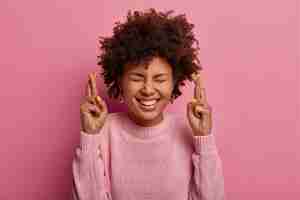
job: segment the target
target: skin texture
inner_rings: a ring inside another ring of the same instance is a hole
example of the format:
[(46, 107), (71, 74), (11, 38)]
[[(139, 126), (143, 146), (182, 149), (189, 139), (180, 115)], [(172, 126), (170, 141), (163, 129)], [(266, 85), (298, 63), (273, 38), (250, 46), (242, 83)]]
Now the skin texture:
[[(128, 116), (137, 124), (143, 126), (153, 126), (160, 123), (163, 119), (163, 112), (166, 107), (170, 102), (172, 92), (174, 85), (172, 72), (172, 68), (163, 58), (159, 57), (154, 57), (147, 66), (143, 65), (131, 65), (129, 64), (125, 65), (124, 72), (120, 81), (121, 92), (124, 101), (128, 108)], [(136, 99), (160, 99), (156, 104), (155, 109), (152, 111), (143, 110), (140, 104)]]
[[(160, 123), (163, 119), (163, 111), (170, 102), (172, 93), (174, 86), (174, 82), (172, 72), (172, 68), (162, 57), (154, 57), (148, 65), (135, 65), (127, 64), (124, 69), (124, 73), (119, 81), (121, 91), (124, 101), (128, 108), (128, 117), (137, 124), (143, 126), (154, 126)], [(194, 97), (187, 105), (187, 118), (195, 136), (205, 136), (211, 134), (212, 124), (212, 108), (208, 103), (203, 80), (203, 72), (199, 72), (193, 75), (193, 81), (195, 85), (194, 90)], [(97, 134), (104, 124), (108, 112), (106, 103), (98, 94), (96, 86), (96, 79), (97, 73), (93, 73), (89, 74), (89, 80), (86, 89), (86, 97), (80, 108), (81, 118), (81, 127), (83, 131), (92, 134)], [(148, 99), (159, 99), (153, 110), (145, 110), (136, 99), (150, 100)]]
[(80, 106), (80, 112), (81, 130), (89, 134), (97, 134), (103, 126), (105, 122), (106, 118), (108, 114), (108, 111), (106, 102), (98, 95), (98, 91), (96, 85), (96, 78), (97, 74), (98, 73), (94, 72), (89, 74), (85, 92), (86, 94), (84, 99)]
[(204, 88), (203, 72), (197, 72), (199, 73), (193, 75), (193, 80), (195, 85), (194, 90), (194, 96), (192, 100), (187, 104), (187, 118), (195, 136), (206, 136), (210, 134), (211, 133), (212, 125), (212, 107), (208, 104), (205, 87)]

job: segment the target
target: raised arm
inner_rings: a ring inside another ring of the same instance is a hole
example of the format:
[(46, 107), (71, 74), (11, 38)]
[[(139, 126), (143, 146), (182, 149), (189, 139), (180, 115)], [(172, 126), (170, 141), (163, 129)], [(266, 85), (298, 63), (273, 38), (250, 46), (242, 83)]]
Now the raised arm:
[(102, 154), (100, 143), (101, 139), (101, 132), (97, 134), (88, 134), (82, 131), (80, 132), (81, 138), (80, 147), (76, 147), (76, 152), (72, 164), (72, 173), (73, 177), (72, 192), (72, 200), (111, 200), (111, 196), (110, 191), (108, 187), (107, 181), (108, 181), (107, 173), (105, 173), (105, 167)]
[(190, 186), (189, 200), (225, 200), (224, 187), (224, 179), (222, 170), (222, 165), (221, 160), (218, 153), (215, 141), (215, 135), (211, 133), (212, 127), (212, 107), (208, 103), (205, 91), (204, 83), (203, 78), (203, 73), (198, 72), (198, 74), (196, 74), (192, 77), (195, 83), (194, 96), (192, 102), (188, 103), (187, 110), (187, 116), (191, 127), (193, 132), (193, 142), (195, 151), (192, 155), (193, 169), (193, 174)]
[(101, 143), (105, 127), (104, 126), (108, 113), (107, 106), (106, 104), (97, 93), (96, 82), (96, 73), (90, 73), (88, 83), (86, 89), (86, 97), (80, 107), (81, 130), (80, 133), (80, 146), (76, 148), (75, 155), (72, 164), (72, 173), (73, 177), (72, 181), (72, 200), (110, 200), (111, 198), (107, 184), (108, 178), (105, 172), (105, 166), (101, 147)]
[(224, 181), (222, 162), (218, 153), (217, 148), (215, 142), (215, 138), (214, 134), (210, 134), (207, 136), (194, 136), (194, 141), (195, 151), (192, 155), (193, 169), (192, 181), (191, 179), (190, 187), (189, 200), (225, 200)]

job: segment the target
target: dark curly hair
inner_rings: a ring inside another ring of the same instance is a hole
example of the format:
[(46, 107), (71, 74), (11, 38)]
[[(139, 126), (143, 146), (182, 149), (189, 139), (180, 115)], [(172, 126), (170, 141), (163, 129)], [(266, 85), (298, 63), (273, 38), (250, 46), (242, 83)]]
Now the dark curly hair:
[(192, 80), (191, 74), (202, 69), (197, 55), (199, 48), (198, 42), (195, 37), (192, 31), (194, 25), (188, 22), (184, 14), (175, 16), (172, 16), (173, 10), (165, 12), (157, 12), (153, 7), (145, 12), (133, 11), (133, 15), (130, 9), (127, 15), (127, 20), (125, 23), (115, 22), (116, 26), (113, 29), (113, 37), (100, 37), (99, 41), (101, 54), (97, 56), (98, 60), (98, 65), (102, 66), (103, 70), (101, 74), (104, 78), (104, 82), (108, 88), (108, 94), (110, 98), (118, 98), (121, 92), (118, 80), (122, 77), (124, 67), (127, 63), (140, 64), (147, 64), (155, 56), (159, 56), (167, 60), (172, 67), (173, 79), (175, 84), (172, 92), (171, 101), (172, 101), (182, 94), (179, 88), (180, 85), (184, 86), (185, 79)]

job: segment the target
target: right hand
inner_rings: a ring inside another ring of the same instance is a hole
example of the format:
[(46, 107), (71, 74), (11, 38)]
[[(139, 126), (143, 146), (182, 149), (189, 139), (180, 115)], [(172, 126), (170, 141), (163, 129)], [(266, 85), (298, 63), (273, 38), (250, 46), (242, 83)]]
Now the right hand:
[(86, 86), (86, 97), (83, 103), (81, 103), (80, 108), (81, 130), (89, 134), (95, 134), (99, 132), (103, 126), (105, 122), (108, 112), (107, 106), (105, 102), (98, 94), (96, 86), (96, 76), (97, 76), (96, 72), (94, 72), (89, 74), (89, 77), (88, 82)]

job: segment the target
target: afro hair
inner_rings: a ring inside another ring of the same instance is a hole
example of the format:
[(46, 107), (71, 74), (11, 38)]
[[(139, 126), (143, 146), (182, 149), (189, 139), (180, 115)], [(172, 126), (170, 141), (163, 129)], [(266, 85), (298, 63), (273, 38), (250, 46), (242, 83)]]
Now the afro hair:
[(172, 16), (173, 10), (163, 12), (159, 12), (152, 8), (145, 11), (133, 11), (133, 15), (130, 9), (127, 14), (127, 19), (124, 23), (116, 22), (113, 31), (112, 37), (99, 37), (100, 51), (100, 55), (96, 55), (98, 59), (97, 64), (102, 67), (102, 74), (104, 82), (108, 89), (108, 94), (110, 98), (118, 98), (121, 92), (118, 82), (122, 75), (124, 66), (128, 63), (139, 64), (146, 64), (155, 56), (159, 56), (167, 60), (172, 67), (174, 86), (171, 97), (172, 101), (182, 94), (179, 87), (180, 85), (184, 86), (187, 79), (191, 81), (192, 79), (191, 75), (196, 72), (202, 69), (199, 59), (197, 57), (199, 45), (192, 31), (194, 25), (187, 21), (185, 14)]

